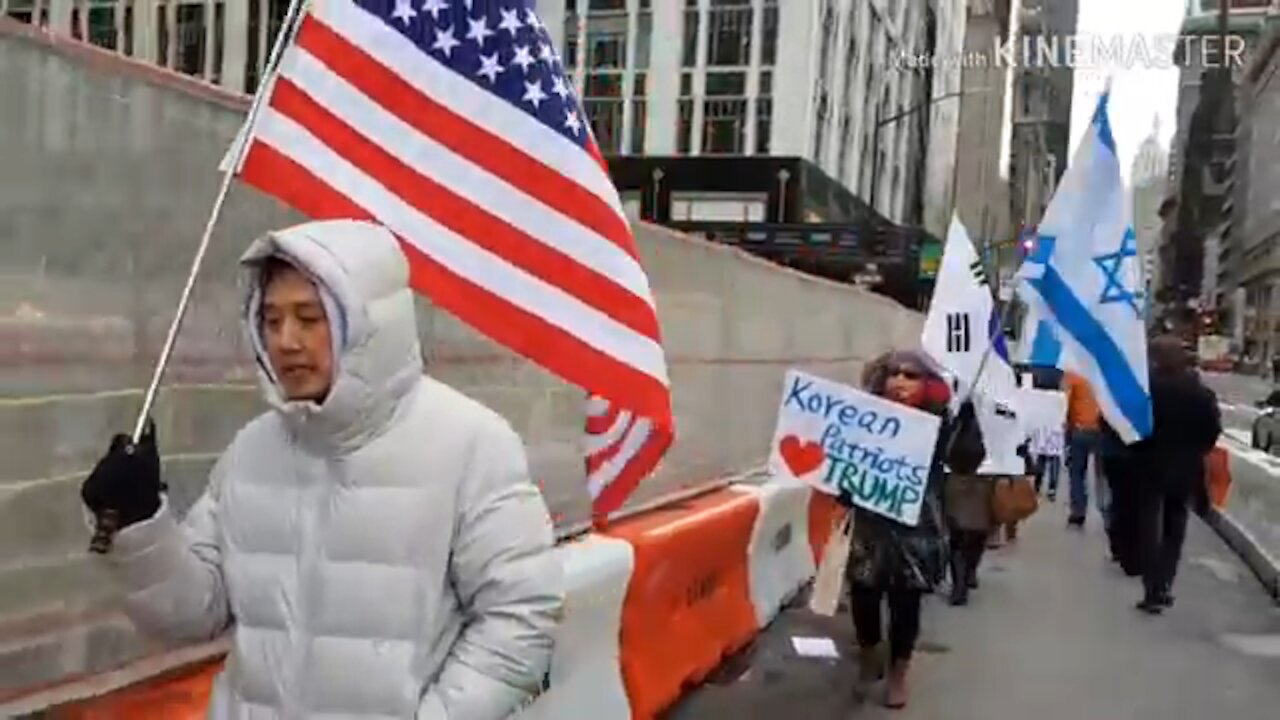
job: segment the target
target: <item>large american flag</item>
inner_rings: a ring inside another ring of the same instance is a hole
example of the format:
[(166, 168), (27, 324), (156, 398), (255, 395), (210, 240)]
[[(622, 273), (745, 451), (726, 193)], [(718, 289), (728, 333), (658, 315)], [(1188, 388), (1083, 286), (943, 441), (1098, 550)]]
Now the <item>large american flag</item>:
[(471, 326), (587, 391), (587, 480), (597, 522), (621, 506), (640, 480), (655, 468), (673, 439), (670, 387), (653, 296), (615, 187), (552, 41), (527, 0), (314, 0), (302, 17), (295, 39), (281, 57), (278, 74), (264, 85), (261, 109), (249, 133), (240, 178), (315, 218), (375, 219), (398, 235), (409, 258), (412, 286)]

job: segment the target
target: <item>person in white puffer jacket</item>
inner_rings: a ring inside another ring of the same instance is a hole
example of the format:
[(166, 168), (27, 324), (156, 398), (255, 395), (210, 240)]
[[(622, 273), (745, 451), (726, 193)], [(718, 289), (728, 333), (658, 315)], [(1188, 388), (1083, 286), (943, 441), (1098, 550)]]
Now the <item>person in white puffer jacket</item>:
[(437, 720), (500, 720), (530, 700), (541, 689), (563, 604), (563, 570), (555, 554), (549, 512), (529, 473), (523, 442), (499, 414), (424, 374), (407, 261), (389, 230), (358, 221), (320, 221), (273, 232), (255, 242), (241, 260), (250, 280), (246, 317), (270, 410), (244, 427), (216, 463), (207, 488), (180, 525), (165, 501), (153, 428), (136, 446), (120, 435), (83, 485), (82, 498), (92, 512), (116, 511), (122, 527), (104, 561), (125, 588), (127, 614), (141, 630), (176, 643), (211, 639), (231, 628), (233, 648), (213, 690), (208, 716), (216, 720), (334, 718)]

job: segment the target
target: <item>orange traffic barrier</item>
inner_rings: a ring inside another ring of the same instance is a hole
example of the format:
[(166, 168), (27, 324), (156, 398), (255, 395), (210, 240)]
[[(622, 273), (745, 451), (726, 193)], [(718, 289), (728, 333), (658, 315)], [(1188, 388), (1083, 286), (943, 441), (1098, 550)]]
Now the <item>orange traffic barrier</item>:
[(142, 682), (101, 696), (64, 705), (50, 711), (44, 716), (52, 720), (201, 720), (205, 718), (214, 678), (222, 669), (223, 659), (218, 659), (168, 672)]
[(837, 520), (849, 510), (833, 496), (815, 490), (811, 494), (808, 519), (809, 525), (809, 541), (814, 555), (815, 565), (821, 565), (822, 558), (827, 543)]
[(750, 598), (747, 551), (760, 504), (754, 493), (728, 488), (621, 521), (605, 529), (601, 534), (628, 541), (633, 546), (635, 561), (622, 612), (620, 640), (622, 672), (634, 719), (648, 720), (674, 703), (685, 686), (700, 682), (729, 655), (748, 645), (757, 632), (756, 613)]
[(1216, 509), (1221, 510), (1225, 509), (1232, 481), (1228, 452), (1225, 448), (1215, 447), (1207, 454), (1205, 464), (1206, 468), (1205, 479), (1209, 499), (1212, 506)]

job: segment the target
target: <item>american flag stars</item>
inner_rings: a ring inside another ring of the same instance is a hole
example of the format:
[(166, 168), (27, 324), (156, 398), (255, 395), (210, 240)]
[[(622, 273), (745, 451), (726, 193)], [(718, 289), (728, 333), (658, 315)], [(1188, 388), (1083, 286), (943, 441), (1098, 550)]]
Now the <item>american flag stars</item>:
[(452, 70), (521, 109), (577, 144), (585, 146), (589, 138), (578, 100), (545, 27), (525, 0), (355, 0), (365, 9), (386, 19), (388, 24)]

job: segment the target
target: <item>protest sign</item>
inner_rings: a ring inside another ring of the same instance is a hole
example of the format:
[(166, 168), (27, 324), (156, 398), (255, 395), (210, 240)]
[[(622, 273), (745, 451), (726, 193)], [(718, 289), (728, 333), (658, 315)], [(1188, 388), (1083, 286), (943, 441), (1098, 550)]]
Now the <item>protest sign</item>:
[(1025, 422), (1025, 411), (1020, 407), (1012, 407), (1008, 404), (979, 395), (972, 398), (986, 453), (983, 462), (976, 472), (980, 475), (1021, 475), (1026, 473), (1026, 463), (1017, 450), (1027, 438), (1028, 427)]
[(1029, 436), (1029, 450), (1032, 454), (1053, 457), (1063, 457), (1065, 450), (1065, 428), (1067, 409), (1067, 400), (1064, 392), (1052, 390), (1023, 388), (1020, 408)]
[(865, 393), (852, 387), (792, 369), (787, 373), (768, 465), (774, 475), (799, 479), (830, 495), (848, 493), (855, 505), (905, 524), (917, 525), (941, 421), (934, 415)]

